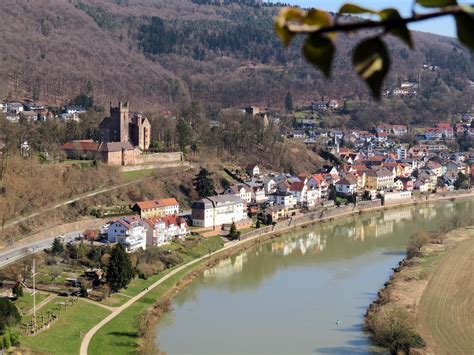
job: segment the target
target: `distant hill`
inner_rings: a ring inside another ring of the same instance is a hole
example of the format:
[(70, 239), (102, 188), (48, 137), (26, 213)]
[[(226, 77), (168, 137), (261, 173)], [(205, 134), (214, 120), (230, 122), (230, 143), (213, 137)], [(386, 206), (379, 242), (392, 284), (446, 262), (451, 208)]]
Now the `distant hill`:
[[(181, 102), (196, 99), (220, 107), (253, 104), (282, 107), (286, 92), (290, 90), (296, 103), (327, 97), (354, 99), (368, 99), (368, 91), (352, 72), (349, 61), (355, 38), (338, 37), (339, 49), (334, 68), (333, 79), (328, 81), (302, 59), (297, 42), (290, 50), (284, 50), (273, 32), (272, 19), (279, 7), (257, 6), (256, 1), (170, 0), (7, 0), (0, 2), (0, 99), (34, 98), (55, 105), (63, 104), (82, 91), (91, 92), (96, 100), (103, 104), (115, 99), (129, 99), (135, 109), (171, 109)], [(387, 38), (393, 57), (393, 69), (386, 87), (394, 87), (402, 80), (422, 80), (423, 107), (431, 107), (429, 98), (442, 96), (454, 105), (450, 97), (463, 97), (468, 90), (468, 79), (474, 80), (473, 56), (453, 39), (424, 33), (415, 33), (416, 51), (410, 51), (397, 39)], [(424, 62), (441, 68), (436, 72), (421, 71)], [(455, 110), (462, 110), (466, 100), (458, 100)]]

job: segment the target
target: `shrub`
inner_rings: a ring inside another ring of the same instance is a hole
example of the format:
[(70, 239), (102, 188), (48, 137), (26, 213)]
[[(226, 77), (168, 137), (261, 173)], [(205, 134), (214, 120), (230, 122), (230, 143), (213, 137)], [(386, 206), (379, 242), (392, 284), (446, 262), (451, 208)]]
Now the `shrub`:
[(420, 335), (416, 332), (413, 325), (413, 321), (408, 313), (403, 308), (391, 308), (387, 309), (383, 309), (376, 313), (370, 315), (366, 320), (365, 325), (367, 330), (371, 332), (374, 343), (389, 350), (391, 354), (397, 354), (400, 350), (408, 354), (411, 348), (420, 348), (426, 346)]
[(420, 234), (413, 235), (410, 239), (407, 249), (407, 256), (409, 259), (415, 257), (420, 256), (421, 254), (421, 248), (426, 244), (429, 242), (429, 238), (427, 234), (423, 233), (418, 233)]

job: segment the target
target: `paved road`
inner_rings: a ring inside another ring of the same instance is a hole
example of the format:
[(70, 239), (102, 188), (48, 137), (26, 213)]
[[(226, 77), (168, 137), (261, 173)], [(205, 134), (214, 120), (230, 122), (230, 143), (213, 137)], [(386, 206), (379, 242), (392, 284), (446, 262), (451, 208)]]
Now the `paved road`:
[[(33, 242), (29, 244), (19, 247), (0, 252), (0, 268), (6, 266), (11, 263), (29, 255), (39, 252), (45, 249), (50, 248), (54, 239), (58, 236), (54, 236), (40, 241)], [(63, 242), (67, 243), (68, 241), (73, 240), (77, 237), (82, 236), (82, 231), (76, 231), (74, 232), (66, 233), (63, 238)]]
[(81, 195), (75, 198), (70, 199), (46, 208), (42, 209), (39, 211), (17, 219), (12, 221), (8, 221), (2, 228), (6, 228), (20, 223), (42, 214), (56, 209), (62, 207), (72, 204), (80, 200), (98, 195), (107, 192), (124, 187), (141, 182), (147, 179), (152, 178), (150, 177), (145, 178), (110, 187), (105, 188)]

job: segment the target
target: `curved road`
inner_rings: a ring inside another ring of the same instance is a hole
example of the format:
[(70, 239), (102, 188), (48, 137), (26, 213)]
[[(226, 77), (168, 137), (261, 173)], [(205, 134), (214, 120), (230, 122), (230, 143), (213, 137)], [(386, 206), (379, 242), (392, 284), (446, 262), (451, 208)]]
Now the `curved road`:
[[(10, 249), (4, 252), (0, 253), (0, 268), (4, 267), (13, 262), (21, 259), (26, 256), (31, 255), (49, 248), (52, 246), (53, 240), (58, 236), (54, 236), (39, 241), (33, 242), (29, 244)], [(68, 233), (64, 234), (63, 242), (67, 243), (69, 241), (73, 240), (78, 237), (82, 236), (82, 231), (75, 231)]]

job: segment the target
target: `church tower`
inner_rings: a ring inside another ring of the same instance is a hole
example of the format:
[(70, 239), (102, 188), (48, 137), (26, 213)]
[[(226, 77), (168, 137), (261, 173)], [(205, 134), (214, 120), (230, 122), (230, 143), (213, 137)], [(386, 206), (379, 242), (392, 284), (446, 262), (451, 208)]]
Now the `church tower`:
[(130, 117), (129, 102), (119, 102), (118, 106), (114, 106), (110, 105), (110, 118), (111, 128), (110, 133), (111, 137), (110, 141), (115, 142), (129, 142), (129, 127), (131, 122)]

